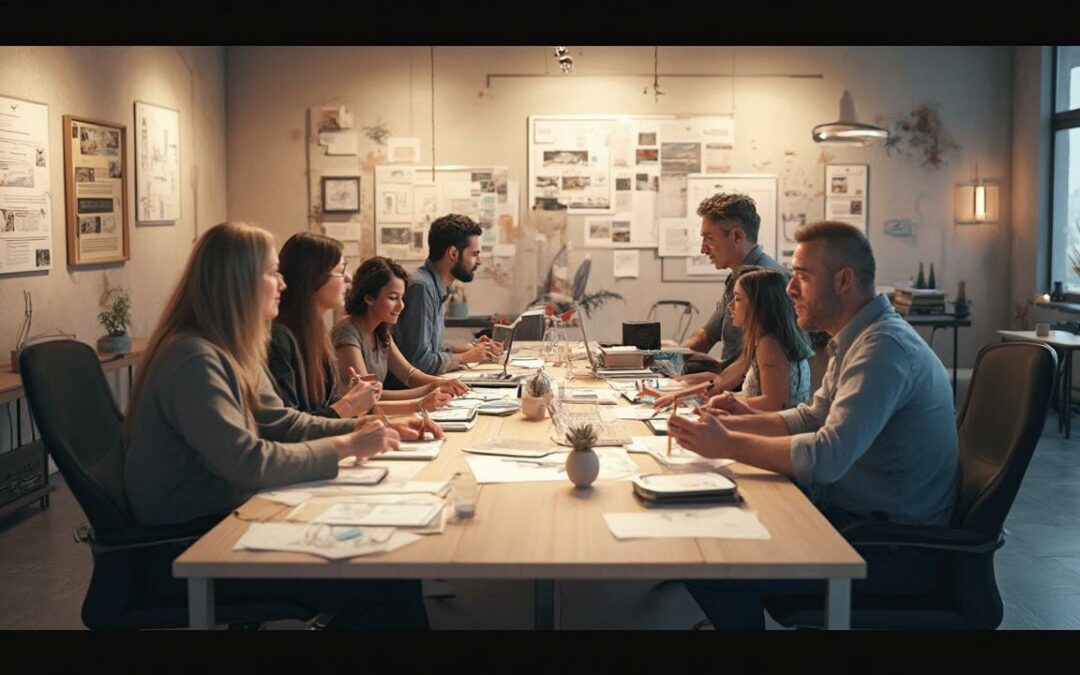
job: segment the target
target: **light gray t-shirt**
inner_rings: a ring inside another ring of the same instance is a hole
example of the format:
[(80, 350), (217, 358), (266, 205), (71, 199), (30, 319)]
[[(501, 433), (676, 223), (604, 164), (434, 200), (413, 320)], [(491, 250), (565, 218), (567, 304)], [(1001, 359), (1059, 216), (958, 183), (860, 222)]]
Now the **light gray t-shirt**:
[(380, 382), (385, 382), (388, 369), (388, 358), (389, 348), (377, 340), (374, 349), (370, 346), (360, 327), (346, 317), (337, 323), (332, 330), (331, 340), (335, 349), (344, 346), (352, 346), (360, 349), (368, 373), (377, 376)]
[(955, 413), (949, 377), (941, 361), (914, 329), (894, 311), (885, 295), (879, 295), (865, 305), (827, 345), (831, 357), (820, 388), (814, 394), (812, 401), (778, 413), (791, 431), (790, 451), (796, 482), (822, 510), (835, 506), (860, 517), (874, 517), (875, 512), (894, 522), (910, 524), (948, 525), (959, 493), (960, 471)]

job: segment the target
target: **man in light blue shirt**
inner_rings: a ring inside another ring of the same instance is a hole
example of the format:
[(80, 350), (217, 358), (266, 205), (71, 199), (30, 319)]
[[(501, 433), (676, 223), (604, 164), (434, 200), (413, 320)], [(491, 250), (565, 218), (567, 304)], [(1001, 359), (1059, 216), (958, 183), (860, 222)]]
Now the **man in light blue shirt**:
[[(830, 334), (828, 370), (811, 403), (777, 413), (755, 413), (729, 393), (714, 397), (699, 421), (674, 417), (668, 428), (681, 445), (704, 456), (726, 458), (779, 473), (794, 480), (836, 526), (861, 519), (879, 519), (911, 524), (942, 525), (949, 523), (959, 490), (958, 444), (952, 396), (947, 374), (939, 359), (908, 323), (896, 314), (885, 296), (875, 294), (875, 264), (870, 244), (859, 230), (847, 224), (824, 221), (797, 230), (792, 279), (788, 286), (801, 328)], [(688, 582), (687, 586), (717, 628), (762, 627), (761, 594), (807, 593), (809, 582), (758, 583)], [(854, 582), (854, 590), (877, 594), (921, 594), (932, 589), (938, 578), (936, 554), (874, 547), (858, 551), (868, 561), (868, 579)]]
[(395, 342), (407, 361), (421, 371), (433, 375), (460, 368), (462, 363), (494, 361), (502, 350), (502, 345), (485, 337), (476, 345), (457, 347), (444, 346), (445, 326), (444, 304), (449, 296), (448, 287), (455, 279), (463, 283), (471, 282), (480, 263), (480, 238), (483, 230), (468, 215), (450, 214), (436, 219), (429, 228), (428, 237), (429, 254), (425, 263), (414, 272), (403, 297), (404, 306), (395, 329)]

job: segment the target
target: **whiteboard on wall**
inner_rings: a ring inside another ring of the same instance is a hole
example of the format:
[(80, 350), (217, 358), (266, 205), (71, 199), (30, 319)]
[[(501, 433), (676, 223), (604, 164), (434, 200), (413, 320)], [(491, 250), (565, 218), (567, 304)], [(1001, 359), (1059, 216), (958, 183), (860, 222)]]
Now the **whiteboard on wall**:
[(380, 165), (375, 168), (375, 254), (402, 260), (421, 260), (427, 257), (427, 232), (432, 221), (441, 216), (452, 213), (467, 215), (482, 226), (481, 247), (483, 253), (491, 255), (503, 244), (510, 243), (518, 222), (518, 203), (516, 186), (509, 180), (506, 167), (480, 166), (446, 166), (430, 167), (391, 165)]
[(669, 115), (640, 116), (622, 115), (589, 116), (530, 116), (528, 128), (528, 208), (565, 208), (575, 231), (581, 228), (580, 243), (586, 248), (656, 248), (659, 244), (659, 227), (663, 219), (686, 218), (688, 209), (687, 186), (688, 176), (695, 173), (722, 173), (729, 170), (734, 140), (734, 118), (722, 115), (683, 116)]

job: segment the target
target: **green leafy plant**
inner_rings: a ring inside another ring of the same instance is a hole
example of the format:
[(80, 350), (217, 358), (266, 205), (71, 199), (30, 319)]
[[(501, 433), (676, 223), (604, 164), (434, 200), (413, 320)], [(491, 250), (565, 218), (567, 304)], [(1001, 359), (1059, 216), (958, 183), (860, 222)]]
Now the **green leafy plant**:
[(574, 451), (584, 451), (592, 449), (596, 444), (598, 437), (591, 424), (587, 424), (580, 426), (571, 426), (566, 434), (566, 439), (571, 445)]
[(131, 304), (129, 292), (125, 288), (116, 287), (108, 290), (104, 295), (102, 305), (106, 309), (98, 314), (98, 321), (106, 330), (111, 338), (124, 335), (131, 322), (130, 310)]
[(615, 300), (625, 301), (621, 294), (605, 290), (601, 290), (593, 293), (586, 293), (582, 295), (577, 304), (585, 312), (586, 316), (591, 318), (592, 312), (598, 309), (608, 302)]

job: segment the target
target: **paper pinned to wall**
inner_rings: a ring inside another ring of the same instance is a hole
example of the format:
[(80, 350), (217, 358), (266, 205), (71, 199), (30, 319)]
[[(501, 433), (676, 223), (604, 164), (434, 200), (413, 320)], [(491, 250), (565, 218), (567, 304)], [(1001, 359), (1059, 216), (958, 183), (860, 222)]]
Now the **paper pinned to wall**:
[(637, 250), (618, 250), (613, 252), (613, 270), (615, 278), (637, 278), (639, 275), (640, 261), (640, 252)]
[(393, 164), (398, 163), (413, 164), (420, 161), (421, 143), (421, 139), (416, 137), (391, 137), (387, 139), (387, 152), (388, 162)]
[(357, 221), (352, 220), (341, 222), (323, 220), (323, 226), (325, 235), (340, 241), (360, 241), (361, 235), (361, 223)]
[(327, 155), (344, 156), (354, 156), (358, 154), (359, 148), (359, 136), (353, 131), (338, 131), (334, 132), (321, 132), (319, 135), (319, 144), (325, 146)]

